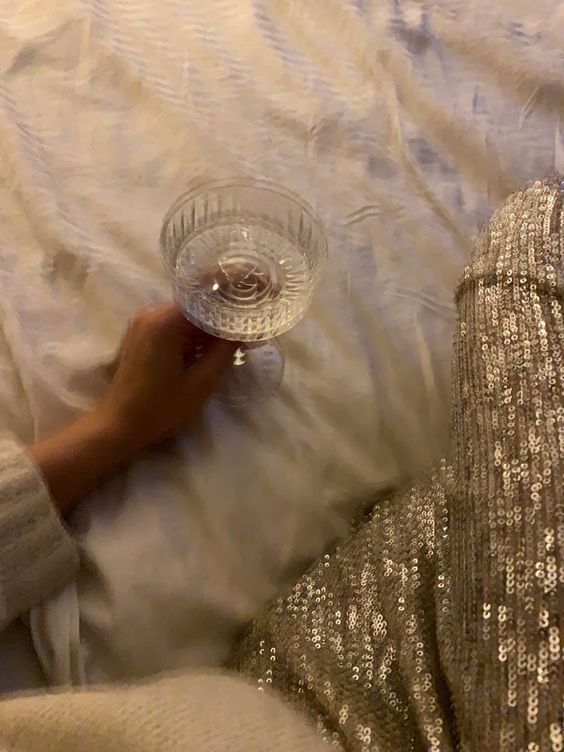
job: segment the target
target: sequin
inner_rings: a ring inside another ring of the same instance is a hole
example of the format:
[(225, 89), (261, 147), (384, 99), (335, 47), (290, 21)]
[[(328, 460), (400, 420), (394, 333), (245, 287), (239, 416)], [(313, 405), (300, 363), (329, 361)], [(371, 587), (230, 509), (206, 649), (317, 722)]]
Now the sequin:
[(323, 736), (338, 748), (353, 751), (403, 752), (419, 750), (460, 750), (464, 752), (557, 752), (563, 749), (563, 653), (562, 614), (564, 525), (564, 286), (563, 179), (540, 180), (510, 197), (491, 219), (456, 292), (459, 316), (454, 356), (451, 455), (428, 478), (394, 497), (376, 504), (370, 515), (333, 553), (327, 555), (256, 621), (239, 645), (231, 664), (260, 683), (268, 682), (312, 718)]

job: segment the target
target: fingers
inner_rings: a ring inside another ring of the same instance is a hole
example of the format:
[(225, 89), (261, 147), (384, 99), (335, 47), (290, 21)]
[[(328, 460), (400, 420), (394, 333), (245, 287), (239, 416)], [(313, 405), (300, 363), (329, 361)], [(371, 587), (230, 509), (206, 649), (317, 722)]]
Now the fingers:
[(182, 316), (182, 312), (179, 306), (173, 302), (168, 302), (163, 304), (144, 307), (136, 312), (132, 319), (132, 323), (141, 322), (148, 327), (153, 328), (170, 324), (180, 320)]
[(233, 362), (233, 356), (239, 345), (238, 343), (214, 338), (203, 355), (187, 372), (187, 384), (188, 388), (193, 388), (196, 383), (215, 385), (223, 373), (230, 367)]
[(166, 353), (169, 358), (178, 349), (182, 357), (186, 371), (186, 385), (189, 390), (199, 386), (210, 386), (214, 389), (221, 376), (233, 362), (233, 355), (238, 347), (238, 343), (220, 339), (204, 332), (187, 320), (181, 308), (175, 303), (168, 303), (143, 309), (133, 319), (132, 326), (137, 328), (143, 336), (148, 336), (157, 352)]
[(139, 311), (132, 320), (130, 327), (134, 327), (144, 335), (154, 341), (156, 345), (162, 348), (175, 347), (176, 344), (181, 345), (189, 344), (200, 336), (200, 330), (187, 320), (181, 308), (175, 302), (145, 308)]
[(181, 308), (175, 303), (171, 303), (160, 306), (152, 311), (154, 318), (155, 325), (161, 332), (165, 332), (173, 334), (179, 334), (184, 338), (188, 338), (194, 335), (198, 330), (185, 316)]

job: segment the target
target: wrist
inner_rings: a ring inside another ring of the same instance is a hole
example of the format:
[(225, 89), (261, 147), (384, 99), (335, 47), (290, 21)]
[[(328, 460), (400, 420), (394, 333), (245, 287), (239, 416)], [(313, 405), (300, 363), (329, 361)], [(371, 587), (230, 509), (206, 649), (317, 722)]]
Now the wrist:
[(144, 447), (127, 421), (123, 420), (109, 405), (102, 404), (93, 410), (85, 419), (89, 421), (91, 434), (97, 440), (103, 442), (114, 455), (118, 464), (129, 460)]
[(77, 501), (120, 466), (131, 460), (137, 451), (128, 435), (110, 413), (101, 407), (83, 415), (51, 436), (29, 447), (27, 451), (41, 472), (55, 504), (63, 514), (68, 513)]

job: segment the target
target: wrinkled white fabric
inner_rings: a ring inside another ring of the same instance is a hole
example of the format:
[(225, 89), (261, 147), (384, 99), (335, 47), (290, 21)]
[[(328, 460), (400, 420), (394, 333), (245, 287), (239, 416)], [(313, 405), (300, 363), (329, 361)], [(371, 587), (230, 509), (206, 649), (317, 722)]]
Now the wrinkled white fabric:
[(128, 317), (139, 306), (170, 295), (156, 247), (160, 221), (168, 206), (192, 179), (242, 174), (273, 179), (303, 194), (319, 211), (330, 236), (330, 262), (306, 319), (282, 339), (287, 366), (280, 394), (259, 409), (237, 414), (210, 405), (200, 424), (165, 450), (146, 456), (83, 503), (72, 520), (85, 557), (78, 583), (34, 612), (32, 622), (36, 646), (51, 681), (88, 681), (144, 675), (159, 669), (222, 663), (239, 628), (346, 528), (347, 521), (377, 490), (400, 483), (443, 454), (447, 433), (449, 359), (453, 318), (452, 291), (477, 229), (502, 198), (527, 179), (564, 167), (564, 72), (561, 44), (564, 16), (559, 0), (476, 2), (457, 0), (214, 0), (204, 3), (164, 0), (62, 0), (48, 5), (28, 0), (0, 9), (0, 301), (5, 348), (3, 406), (9, 426), (25, 440), (43, 433), (94, 401), (107, 382), (107, 369)]

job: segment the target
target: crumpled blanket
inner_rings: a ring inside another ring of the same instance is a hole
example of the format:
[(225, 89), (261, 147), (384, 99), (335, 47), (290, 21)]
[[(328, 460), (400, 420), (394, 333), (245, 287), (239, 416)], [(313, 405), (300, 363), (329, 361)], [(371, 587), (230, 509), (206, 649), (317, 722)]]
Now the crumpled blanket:
[(236, 412), (211, 403), (198, 425), (166, 447), (144, 457), (83, 501), (70, 521), (83, 552), (83, 568), (78, 580), (31, 614), (34, 643), (50, 682), (86, 682), (146, 675), (162, 669), (223, 663), (238, 630), (338, 537), (380, 490), (399, 485), (440, 457), (446, 446), (454, 286), (480, 226), (498, 203), (526, 179), (564, 168), (563, 10), (558, 1), (417, 0), (211, 0), (203, 4), (175, 0), (62, 0), (49, 4), (28, 0), (0, 8), (0, 309), (1, 317), (0, 404), (5, 428), (28, 442), (92, 405), (104, 389), (121, 333), (134, 309), (171, 295), (156, 246), (161, 219), (169, 205), (192, 180), (243, 174), (275, 180), (304, 195), (323, 218), (330, 240), (330, 261), (305, 320), (281, 339), (287, 365), (280, 394), (259, 408)]

